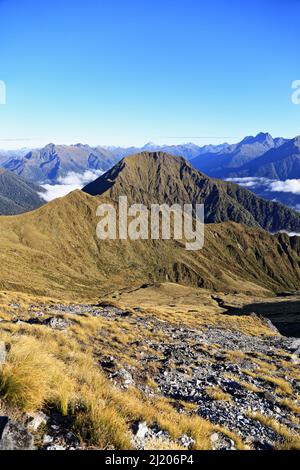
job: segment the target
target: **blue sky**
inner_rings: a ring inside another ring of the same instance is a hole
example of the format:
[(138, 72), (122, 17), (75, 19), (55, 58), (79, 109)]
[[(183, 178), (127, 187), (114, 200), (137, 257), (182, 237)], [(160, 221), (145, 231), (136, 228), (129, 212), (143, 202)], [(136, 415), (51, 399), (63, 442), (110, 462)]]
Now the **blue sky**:
[(300, 134), (300, 107), (291, 103), (291, 82), (300, 78), (299, 54), (300, 50), (300, 1), (296, 0), (218, 0), (145, 0), (85, 1), (57, 0), (0, 0), (0, 80), (5, 81), (7, 89), (7, 104), (0, 106), (0, 147), (40, 146), (49, 142), (127, 145), (141, 145), (150, 140), (159, 143), (180, 143), (188, 141), (204, 144), (209, 142), (236, 141), (245, 136), (262, 131), (290, 137)]

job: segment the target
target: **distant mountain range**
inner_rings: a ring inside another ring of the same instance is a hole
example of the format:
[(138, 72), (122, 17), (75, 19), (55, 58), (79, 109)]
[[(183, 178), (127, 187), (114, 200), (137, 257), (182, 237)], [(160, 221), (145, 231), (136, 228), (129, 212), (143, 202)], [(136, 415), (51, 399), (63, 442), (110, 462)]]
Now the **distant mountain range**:
[(269, 199), (278, 201), (291, 207), (297, 210), (300, 210), (300, 182), (295, 181), (300, 178), (300, 136), (290, 140), (281, 138), (273, 139), (271, 135), (262, 133), (254, 137), (247, 137), (240, 143), (226, 147), (219, 151), (215, 148), (213, 152), (202, 152), (200, 156), (190, 159), (193, 166), (211, 176), (224, 179), (230, 179), (246, 187), (260, 196)]
[(169, 153), (175, 156), (182, 156), (188, 159), (196, 158), (201, 152), (216, 152), (224, 147), (223, 145), (217, 146), (211, 146), (199, 147), (193, 143), (175, 146), (158, 146), (150, 142), (141, 148), (137, 147), (111, 147), (99, 146), (94, 148), (87, 145), (79, 144), (70, 146), (49, 144), (41, 149), (34, 149), (26, 152), (22, 151), (0, 151), (0, 166), (30, 181), (41, 184), (44, 183), (55, 184), (59, 182), (70, 173), (82, 174), (86, 171), (106, 171), (121, 159), (129, 155), (139, 153), (142, 151), (151, 151), (158, 150)]
[(264, 177), (277, 180), (296, 179), (300, 179), (300, 138), (299, 136), (294, 139), (286, 141), (279, 146), (272, 147), (266, 152), (253, 160), (243, 164), (236, 170), (231, 169), (230, 176), (247, 177), (251, 176)]
[(2, 167), (35, 182), (53, 182), (71, 172), (79, 173), (88, 170), (99, 170), (106, 171), (119, 160), (131, 154), (135, 154), (144, 151), (159, 151), (171, 154), (175, 156), (182, 156), (192, 162), (193, 166), (211, 176), (223, 179), (230, 177), (265, 177), (271, 179), (281, 179), (300, 178), (300, 136), (294, 139), (274, 138), (269, 133), (260, 133), (256, 136), (245, 137), (241, 142), (234, 144), (209, 145), (201, 146), (191, 143), (179, 145), (157, 145), (150, 142), (142, 147), (111, 147), (99, 146), (93, 148), (87, 145), (79, 144), (70, 146), (49, 144), (43, 148), (30, 151), (24, 156), (24, 151), (0, 151), (0, 163)]
[[(279, 148), (287, 141), (282, 138), (273, 139), (271, 135), (267, 133), (261, 133), (254, 137), (250, 136), (245, 138), (239, 143), (230, 145), (224, 145), (220, 150), (217, 145), (212, 151), (207, 151), (203, 148), (200, 154), (196, 157), (192, 159), (193, 166), (198, 169), (207, 173), (208, 175), (221, 178), (232, 176), (239, 176), (239, 170), (246, 165), (251, 163), (255, 165), (254, 161), (270, 150)], [(250, 176), (256, 176), (254, 173)]]
[(45, 203), (41, 196), (44, 190), (44, 189), (32, 183), (26, 182), (23, 178), (2, 169), (0, 172), (0, 215), (14, 215), (33, 210), (41, 206)]
[(154, 202), (171, 204), (180, 203), (205, 204), (205, 223), (216, 223), (230, 221), (242, 223), (251, 227), (260, 227), (272, 232), (283, 230), (294, 232), (300, 232), (300, 214), (280, 204), (262, 199), (251, 192), (233, 183), (210, 178), (195, 169), (183, 157), (177, 157), (161, 152), (144, 152), (125, 158), (109, 171), (85, 187), (83, 191), (93, 196), (97, 195), (106, 196), (116, 201), (119, 196), (127, 195), (129, 203), (137, 203), (149, 205)]
[(2, 167), (30, 181), (37, 183), (47, 183), (54, 184), (67, 175), (72, 172), (81, 174), (88, 170), (108, 170), (118, 159), (110, 151), (100, 147), (92, 148), (87, 145), (78, 144), (72, 146), (48, 144), (45, 148), (30, 151), (24, 156), (12, 155), (4, 161), (2, 161)]
[(256, 136), (250, 136), (235, 144), (227, 144), (198, 146), (192, 143), (177, 145), (157, 145), (151, 142), (142, 147), (110, 147), (100, 146), (96, 147), (80, 144), (70, 146), (49, 144), (44, 148), (27, 151), (23, 149), (16, 151), (0, 151), (0, 166), (36, 184), (63, 184), (66, 177), (71, 174), (82, 175), (87, 171), (91, 181), (100, 173), (106, 171), (126, 156), (146, 151), (150, 152), (158, 151), (186, 158), (197, 169), (209, 176), (226, 180), (231, 179), (262, 197), (281, 202), (299, 210), (300, 206), (300, 189), (293, 190), (295, 185), (290, 184), (278, 186), (273, 182), (300, 179), (300, 136), (293, 139), (274, 138), (268, 133), (260, 133)]

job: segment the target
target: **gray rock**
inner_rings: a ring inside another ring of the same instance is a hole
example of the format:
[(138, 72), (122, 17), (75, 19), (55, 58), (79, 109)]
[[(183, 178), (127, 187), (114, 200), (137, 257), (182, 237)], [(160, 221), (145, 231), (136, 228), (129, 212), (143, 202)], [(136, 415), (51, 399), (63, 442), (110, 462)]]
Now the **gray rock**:
[(6, 344), (4, 342), (0, 342), (0, 365), (5, 363), (6, 361), (7, 353)]
[(46, 445), (53, 443), (54, 439), (55, 438), (47, 434), (46, 433), (43, 437), (43, 444)]
[(45, 320), (45, 324), (51, 327), (52, 329), (63, 330), (69, 327), (71, 323), (69, 320), (68, 320), (58, 317), (52, 317)]
[(192, 448), (193, 444), (195, 443), (194, 439), (189, 436), (185, 434), (181, 436), (178, 441), (182, 446), (189, 449)]
[(213, 450), (236, 450), (235, 446), (234, 441), (229, 438), (222, 433), (218, 432), (214, 432), (210, 437), (211, 442), (212, 444)]
[(42, 412), (36, 412), (38, 413), (33, 413), (28, 415), (28, 419), (27, 426), (29, 430), (36, 431), (41, 427), (39, 426), (46, 425), (47, 423), (49, 418)]
[(0, 417), (0, 450), (35, 450), (33, 437), (26, 428), (19, 424), (10, 420), (8, 417)]
[(296, 351), (296, 350), (300, 349), (300, 339), (294, 339), (290, 346), (290, 348), (292, 351)]
[(138, 422), (134, 427), (134, 431), (135, 437), (139, 440), (143, 441), (152, 434), (151, 430), (148, 427), (146, 422)]
[(134, 385), (134, 381), (132, 375), (125, 369), (123, 368), (113, 374), (112, 377), (113, 378), (120, 380), (122, 385), (124, 388), (128, 388), (130, 385)]
[(53, 451), (64, 451), (68, 449), (64, 446), (59, 444), (54, 444), (47, 446), (48, 447), (44, 450)]

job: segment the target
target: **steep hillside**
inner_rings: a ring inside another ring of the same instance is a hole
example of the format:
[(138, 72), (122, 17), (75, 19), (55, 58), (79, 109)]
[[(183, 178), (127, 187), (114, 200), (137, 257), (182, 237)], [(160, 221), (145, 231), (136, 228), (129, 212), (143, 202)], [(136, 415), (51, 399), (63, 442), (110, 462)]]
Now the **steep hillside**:
[(91, 195), (104, 195), (116, 200), (121, 195), (127, 195), (130, 203), (165, 203), (169, 204), (178, 203), (203, 203), (205, 207), (205, 217), (207, 223), (222, 222), (229, 220), (255, 227), (261, 227), (272, 232), (283, 230), (300, 232), (300, 215), (292, 210), (280, 204), (262, 199), (235, 184), (212, 179), (196, 170), (185, 159), (158, 152), (144, 152), (139, 154), (125, 158), (114, 167), (95, 181), (86, 186), (83, 191)]
[(0, 215), (14, 215), (33, 210), (43, 205), (45, 202), (40, 195), (43, 191), (43, 188), (28, 182), (17, 176), (7, 171), (0, 169)]
[(183, 243), (176, 241), (101, 241), (96, 238), (96, 210), (100, 201), (109, 200), (90, 196), (80, 191), (76, 191), (66, 197), (52, 202), (33, 212), (13, 217), (0, 217), (0, 253), (1, 271), (0, 286), (1, 290), (25, 291), (37, 294), (64, 297), (68, 296), (86, 298), (119, 289), (151, 282), (168, 280), (190, 285), (205, 287), (225, 292), (245, 292), (263, 295), (268, 291), (296, 290), (300, 288), (300, 240), (283, 235), (273, 236), (262, 230), (250, 228), (234, 223), (213, 224), (206, 227), (204, 249), (197, 252), (186, 251)]

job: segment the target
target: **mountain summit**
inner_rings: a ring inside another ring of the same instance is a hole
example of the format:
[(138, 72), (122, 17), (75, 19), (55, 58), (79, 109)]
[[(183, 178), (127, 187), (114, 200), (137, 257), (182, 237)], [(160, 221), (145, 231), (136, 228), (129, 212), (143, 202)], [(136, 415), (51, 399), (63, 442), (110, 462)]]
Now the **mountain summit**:
[(296, 179), (300, 178), (300, 135), (295, 138), (284, 142), (281, 146), (273, 148), (260, 157), (249, 163), (244, 165), (237, 170), (236, 173), (232, 172), (232, 176), (247, 177), (251, 176), (282, 180), (291, 178)]
[(205, 204), (205, 219), (207, 223), (230, 221), (242, 223), (251, 227), (260, 227), (273, 232), (283, 230), (300, 232), (300, 214), (280, 204), (259, 198), (249, 191), (235, 184), (210, 178), (192, 167), (184, 158), (174, 156), (161, 152), (142, 152), (142, 153), (127, 157), (122, 160), (110, 170), (95, 181), (86, 186), (83, 191), (93, 196), (104, 195), (116, 201), (119, 196), (126, 195), (130, 204), (137, 203), (148, 205), (154, 203), (165, 204)]
[(40, 149), (33, 150), (22, 157), (11, 158), (4, 162), (2, 166), (6, 169), (18, 175), (23, 177), (29, 181), (53, 183), (58, 182), (60, 178), (64, 177), (71, 172), (78, 173), (83, 173), (87, 170), (98, 170), (105, 171), (113, 165), (117, 160), (110, 152), (101, 147), (92, 148), (87, 145), (78, 144), (69, 146), (65, 145), (56, 145), (51, 143)]
[(236, 169), (246, 164), (255, 160), (263, 155), (271, 149), (276, 148), (284, 142), (284, 139), (278, 138), (274, 139), (269, 133), (262, 133), (262, 132), (254, 136), (245, 137), (240, 143), (225, 146), (218, 151), (201, 151), (197, 157), (191, 160), (193, 165), (196, 168), (208, 173), (210, 176), (224, 178)]

